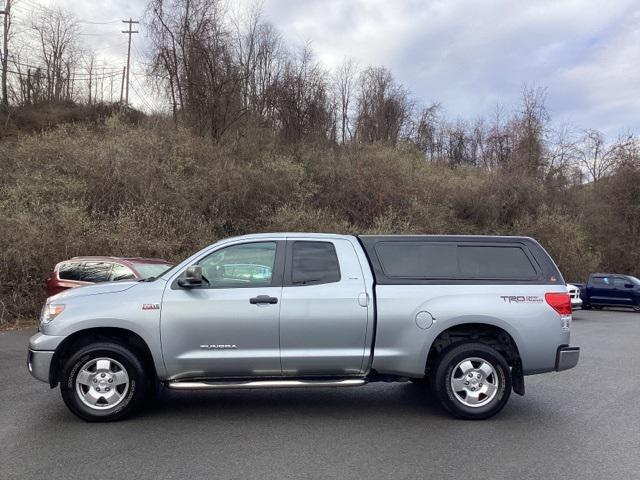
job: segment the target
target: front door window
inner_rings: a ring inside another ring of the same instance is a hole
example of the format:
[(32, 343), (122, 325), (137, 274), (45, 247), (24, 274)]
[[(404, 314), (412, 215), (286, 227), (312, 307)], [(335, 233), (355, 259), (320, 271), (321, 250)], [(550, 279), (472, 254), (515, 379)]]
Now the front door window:
[(217, 251), (200, 261), (203, 275), (211, 288), (239, 288), (268, 286), (272, 285), (274, 264), (275, 264), (276, 242), (257, 242), (231, 246)]

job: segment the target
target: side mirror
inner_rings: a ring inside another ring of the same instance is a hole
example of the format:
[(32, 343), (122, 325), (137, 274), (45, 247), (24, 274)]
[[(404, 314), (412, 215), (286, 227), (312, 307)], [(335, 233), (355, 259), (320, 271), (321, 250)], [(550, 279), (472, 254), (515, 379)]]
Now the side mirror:
[(625, 288), (634, 288), (634, 285), (630, 283), (626, 283), (624, 284)]
[(198, 265), (194, 265), (187, 268), (183, 276), (178, 279), (178, 283), (181, 287), (186, 288), (198, 287), (203, 284), (202, 267)]

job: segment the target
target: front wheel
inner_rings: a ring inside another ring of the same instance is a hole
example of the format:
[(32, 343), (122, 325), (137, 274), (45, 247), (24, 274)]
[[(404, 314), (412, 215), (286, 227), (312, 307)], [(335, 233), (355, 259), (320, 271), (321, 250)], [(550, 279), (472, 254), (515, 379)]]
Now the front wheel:
[(60, 388), (63, 400), (69, 409), (77, 416), (87, 421), (96, 421), (100, 422), (118, 420), (132, 413), (142, 404), (150, 385), (143, 364), (136, 354), (127, 347), (118, 343), (110, 342), (98, 342), (82, 348), (66, 361), (62, 371)]
[(433, 371), (432, 386), (433, 391), (445, 409), (458, 418), (476, 420), (488, 418), (498, 413), (506, 404), (510, 396), (512, 385), (509, 367), (503, 356), (493, 348), (481, 343), (465, 343), (450, 347), (441, 354)]

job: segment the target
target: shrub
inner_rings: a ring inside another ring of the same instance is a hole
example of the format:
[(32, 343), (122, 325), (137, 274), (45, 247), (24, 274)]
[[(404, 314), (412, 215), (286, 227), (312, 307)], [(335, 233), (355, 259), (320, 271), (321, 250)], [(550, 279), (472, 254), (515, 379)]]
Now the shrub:
[[(149, 118), (136, 123), (118, 114), (95, 124), (67, 124), (42, 132), (15, 137), (0, 143), (0, 250), (0, 324), (22, 317), (34, 318), (44, 298), (44, 282), (56, 262), (77, 255), (159, 256), (175, 262), (224, 236), (263, 231), (318, 231), (344, 233), (502, 234), (533, 235), (550, 251), (569, 280), (583, 279), (589, 272), (608, 264), (628, 266), (633, 255), (607, 245), (606, 231), (619, 236), (628, 244), (637, 243), (637, 205), (630, 201), (614, 220), (603, 222), (606, 213), (594, 210), (592, 217), (573, 214), (579, 204), (593, 205), (594, 189), (563, 190), (566, 206), (538, 179), (506, 170), (489, 171), (467, 166), (450, 167), (426, 162), (421, 154), (412, 148), (377, 145), (334, 146), (317, 144), (281, 144), (270, 132), (257, 128), (215, 142), (167, 125), (162, 118)], [(620, 197), (615, 189), (634, 195), (636, 172), (632, 171), (600, 186), (597, 195), (612, 199)]]

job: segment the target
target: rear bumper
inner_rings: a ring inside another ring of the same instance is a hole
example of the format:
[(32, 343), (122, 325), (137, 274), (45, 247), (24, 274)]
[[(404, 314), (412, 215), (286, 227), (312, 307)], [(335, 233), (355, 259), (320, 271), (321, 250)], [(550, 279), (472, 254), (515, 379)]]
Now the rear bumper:
[(53, 351), (36, 351), (29, 348), (28, 353), (27, 366), (29, 371), (33, 377), (43, 382), (50, 383), (50, 369), (51, 363), (54, 353)]
[(558, 348), (556, 359), (555, 371), (561, 371), (570, 369), (576, 366), (579, 360), (580, 352), (580, 347), (562, 346)]

